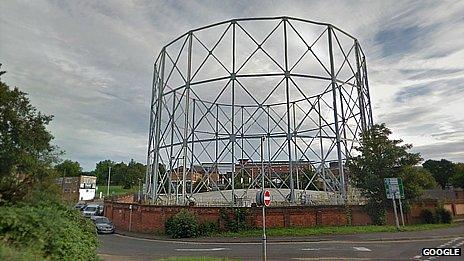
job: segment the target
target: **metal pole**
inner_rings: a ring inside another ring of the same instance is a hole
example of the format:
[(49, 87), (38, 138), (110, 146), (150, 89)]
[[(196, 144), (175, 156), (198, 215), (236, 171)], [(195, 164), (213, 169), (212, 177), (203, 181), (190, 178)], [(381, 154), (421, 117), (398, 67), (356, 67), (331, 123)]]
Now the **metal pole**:
[(402, 207), (401, 196), (398, 198), (399, 202), (400, 212), (402, 224), (403, 228), (405, 225), (403, 211)]
[(286, 87), (287, 119), (287, 148), (289, 163), (290, 187), (290, 201), (293, 205), (295, 202), (295, 195), (293, 175), (293, 165), (291, 145), (292, 138), (291, 127), (290, 105), (289, 80), (290, 76), (290, 72), (288, 68), (288, 56), (287, 35), (287, 31), (286, 27), (287, 23), (287, 19), (285, 17), (283, 20), (284, 42), (284, 47), (285, 69)]
[(107, 196), (109, 196), (110, 188), (109, 189), (110, 184), (111, 174), (111, 166), (109, 166), (108, 180), (107, 183)]
[[(322, 119), (321, 112), (320, 101), (321, 97), (318, 97), (318, 102), (317, 100), (318, 108), (318, 112), (319, 120), (318, 118), (319, 127), (319, 131), (318, 133), (320, 142), (321, 160), (321, 169), (322, 173), (321, 177), (323, 178), (324, 182), (324, 191), (327, 191), (327, 181), (325, 169), (325, 157), (323, 148), (322, 129), (322, 124), (321, 117)], [(316, 172), (317, 174), (317, 169)]]
[(142, 189), (141, 184), (141, 180), (142, 179), (138, 178), (139, 184), (138, 185), (139, 189), (138, 198), (138, 202), (140, 202), (141, 198)]
[(370, 97), (368, 80), (367, 71), (367, 66), (365, 56), (363, 56), (363, 65), (364, 83), (366, 90), (368, 107), (369, 113), (368, 122), (369, 120), (369, 126), (372, 126), (373, 124), (373, 119), (371, 103)]
[(356, 63), (357, 68), (356, 77), (358, 96), (358, 98), (360, 107), (361, 125), (363, 131), (366, 131), (367, 127), (366, 126), (366, 120), (364, 98), (364, 93), (362, 89), (361, 70), (359, 50), (359, 45), (357, 40), (354, 40), (355, 49)]
[(339, 128), (338, 122), (337, 103), (337, 99), (336, 89), (337, 87), (335, 75), (334, 62), (332, 46), (332, 29), (333, 31), (331, 24), (328, 27), (328, 38), (329, 52), (331, 71), (331, 81), (333, 97), (334, 124), (335, 125), (336, 143), (337, 148), (338, 164), (340, 180), (340, 189), (342, 197), (342, 201), (346, 204), (346, 199), (345, 182), (343, 166), (341, 151), (341, 147), (340, 143), (341, 143)]
[(156, 90), (156, 83), (158, 78), (157, 69), (156, 62), (154, 65), (153, 79), (152, 88), (151, 102), (150, 105), (149, 128), (147, 158), (147, 164), (145, 180), (145, 185), (146, 187), (144, 193), (144, 199), (146, 200), (150, 191), (151, 183), (151, 171), (150, 167), (151, 163), (150, 157), (152, 145), (153, 133), (153, 114), (154, 102)]
[(130, 211), (129, 220), (129, 231), (131, 231), (131, 224), (132, 210), (132, 205), (129, 206)]
[[(193, 197), (193, 184), (195, 181), (193, 180), (194, 176), (194, 143), (195, 145), (194, 138), (194, 130), (192, 127), (191, 136), (192, 136), (191, 141), (191, 150), (190, 175), (190, 197)], [(193, 99), (192, 122), (192, 126), (196, 125), (195, 124), (195, 111), (196, 101), (197, 100)], [(210, 180), (208, 176), (208, 186)], [(211, 174), (210, 172), (209, 175)]]
[(152, 178), (151, 201), (153, 205), (158, 198), (158, 190), (159, 168), (159, 154), (160, 140), (161, 118), (161, 112), (163, 99), (164, 83), (165, 58), (166, 54), (166, 50), (167, 49), (163, 48), (161, 56), (161, 76), (159, 81), (159, 85), (157, 98), (156, 105), (157, 105), (155, 121), (156, 125), (155, 127), (154, 148), (154, 163), (150, 166), (153, 178)]
[(264, 261), (268, 260), (267, 259), (267, 255), (266, 242), (267, 241), (266, 234), (265, 214), (264, 194), (264, 176), (265, 174), (263, 156), (264, 158), (264, 143), (265, 137), (262, 137), (261, 140), (261, 184), (262, 182), (261, 191), (261, 196), (263, 197), (262, 208), (262, 225), (263, 229), (262, 248), (262, 257)]
[(300, 194), (299, 169), (301, 167), (300, 163), (301, 163), (299, 159), (298, 160), (297, 151), (298, 147), (297, 142), (296, 122), (296, 112), (295, 110), (296, 104), (297, 103), (293, 102), (293, 125), (294, 137), (295, 141), (294, 142), (295, 160), (297, 161), (296, 172), (296, 182), (298, 194), (299, 192)]
[(394, 210), (395, 220), (396, 227), (399, 231), (400, 227), (399, 226), (399, 222), (397, 212), (396, 202), (395, 197), (396, 191), (394, 191), (392, 198)]
[(183, 149), (183, 163), (182, 186), (182, 204), (185, 205), (186, 201), (186, 179), (187, 151), (187, 146), (189, 118), (189, 107), (190, 103), (189, 101), (191, 76), (192, 58), (192, 44), (193, 34), (191, 31), (189, 34), (188, 58), (187, 84), (186, 86), (185, 107), (185, 117), (184, 126)]
[(168, 200), (169, 204), (171, 204), (172, 198), (172, 180), (173, 160), (175, 159), (173, 154), (173, 150), (174, 146), (173, 147), (175, 128), (174, 130), (175, 124), (175, 120), (176, 102), (176, 92), (174, 92), (173, 95), (172, 113), (171, 126), (170, 148), (170, 155), (168, 179)]
[(232, 42), (232, 70), (231, 79), (232, 83), (231, 88), (231, 132), (230, 139), (229, 143), (231, 144), (231, 165), (232, 167), (231, 182), (232, 204), (234, 207), (236, 203), (235, 196), (235, 174), (236, 176), (235, 169), (235, 132), (236, 134), (235, 127), (235, 76), (236, 78), (235, 69), (235, 29), (236, 23), (232, 21), (232, 28), (233, 32), (232, 37), (233, 37)]

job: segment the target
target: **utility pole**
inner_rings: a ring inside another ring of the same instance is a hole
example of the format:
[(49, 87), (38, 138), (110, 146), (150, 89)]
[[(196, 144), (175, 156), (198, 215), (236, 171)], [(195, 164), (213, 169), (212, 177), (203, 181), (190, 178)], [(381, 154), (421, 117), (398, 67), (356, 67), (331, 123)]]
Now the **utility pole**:
[(109, 196), (110, 190), (109, 186), (110, 187), (111, 171), (111, 166), (109, 166), (108, 174), (107, 189), (107, 196)]
[[(266, 233), (265, 212), (265, 206), (264, 201), (263, 199), (262, 206), (262, 224), (263, 228), (262, 249), (262, 255), (263, 261), (267, 261), (267, 251), (266, 246), (267, 240)], [(264, 177), (265, 175), (264, 163), (263, 159), (264, 155), (264, 144), (265, 138), (264, 135), (261, 139), (261, 189), (261, 193), (262, 197), (264, 197), (264, 193), (265, 181)]]

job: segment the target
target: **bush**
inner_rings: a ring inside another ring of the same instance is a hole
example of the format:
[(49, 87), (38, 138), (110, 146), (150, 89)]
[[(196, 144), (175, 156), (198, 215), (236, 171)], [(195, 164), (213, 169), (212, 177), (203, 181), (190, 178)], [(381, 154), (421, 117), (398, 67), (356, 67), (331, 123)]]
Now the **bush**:
[(173, 238), (188, 238), (195, 237), (199, 235), (199, 227), (198, 222), (195, 216), (191, 213), (185, 210), (182, 210), (173, 217), (166, 220), (165, 225), (165, 232)]
[(423, 209), (420, 214), (420, 218), (422, 222), (423, 223), (428, 224), (432, 224), (437, 222), (436, 218), (434, 214), (431, 210), (427, 209)]
[(453, 218), (452, 215), (452, 214), (449, 210), (445, 210), (447, 209), (441, 207), (436, 209), (436, 217), (437, 223), (451, 223)]
[(54, 260), (93, 260), (97, 259), (97, 251), (98, 241), (94, 225), (90, 220), (84, 219), (79, 211), (56, 202), (41, 202), (35, 205), (22, 203), (15, 205), (8, 205), (0, 207), (0, 240), (9, 247), (17, 249), (26, 249), (38, 257)]
[(245, 208), (241, 208), (235, 207), (237, 208), (221, 208), (220, 213), (220, 217), (221, 221), (224, 225), (225, 230), (231, 232), (237, 232), (242, 231), (248, 229), (248, 224), (247, 226), (246, 218), (248, 213), (246, 209)]
[(199, 227), (199, 234), (203, 236), (208, 236), (212, 234), (216, 233), (219, 231), (219, 227), (217, 222), (207, 221), (205, 222), (200, 224)]
[(0, 260), (9, 260), (22, 261), (33, 260), (38, 261), (45, 260), (45, 259), (38, 256), (28, 249), (17, 249), (4, 245), (0, 243)]
[(165, 234), (170, 235), (172, 235), (174, 232), (174, 217), (172, 217), (168, 218), (165, 222)]

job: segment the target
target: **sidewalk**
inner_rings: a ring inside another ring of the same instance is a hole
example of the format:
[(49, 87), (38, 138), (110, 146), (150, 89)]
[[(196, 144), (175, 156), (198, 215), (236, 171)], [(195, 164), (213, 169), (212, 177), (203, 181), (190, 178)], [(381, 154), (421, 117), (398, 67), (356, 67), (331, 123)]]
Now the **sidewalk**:
[[(420, 231), (406, 232), (393, 232), (371, 233), (350, 234), (338, 235), (307, 236), (289, 237), (268, 237), (267, 242), (310, 242), (333, 241), (400, 241), (419, 240), (435, 238), (447, 238), (464, 237), (464, 223), (458, 223), (458, 225), (453, 227)], [(253, 238), (245, 237), (209, 237), (197, 238), (177, 239), (173, 239), (167, 236), (139, 233), (124, 231), (117, 231), (118, 234), (132, 237), (156, 240), (186, 242), (211, 243), (259, 243), (263, 239), (255, 237)]]

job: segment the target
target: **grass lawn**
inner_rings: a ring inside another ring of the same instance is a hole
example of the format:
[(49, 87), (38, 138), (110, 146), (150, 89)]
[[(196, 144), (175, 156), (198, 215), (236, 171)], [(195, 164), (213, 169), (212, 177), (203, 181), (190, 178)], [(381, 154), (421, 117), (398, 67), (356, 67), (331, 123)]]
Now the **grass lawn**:
[(182, 257), (171, 257), (163, 259), (158, 259), (158, 261), (234, 261), (238, 259), (232, 259), (224, 257), (216, 257), (198, 256), (186, 256)]
[[(368, 233), (389, 232), (397, 232), (396, 226), (378, 226), (370, 225), (368, 226), (329, 226), (315, 227), (293, 228), (272, 228), (266, 229), (267, 236), (312, 236), (325, 235), (348, 234)], [(456, 224), (418, 224), (416, 225), (409, 225), (399, 230), (401, 231), (417, 231), (456, 226)], [(213, 236), (236, 237), (257, 237), (262, 236), (262, 229), (252, 229), (247, 231), (220, 233)]]
[[(133, 188), (128, 189), (124, 189), (123, 186), (110, 186), (110, 195), (118, 195), (130, 193), (135, 193), (138, 191), (138, 187), (136, 186), (131, 187)], [(99, 185), (96, 192), (96, 197), (99, 197), (100, 193), (101, 191), (103, 196), (105, 196), (107, 193), (107, 186), (103, 185)]]

